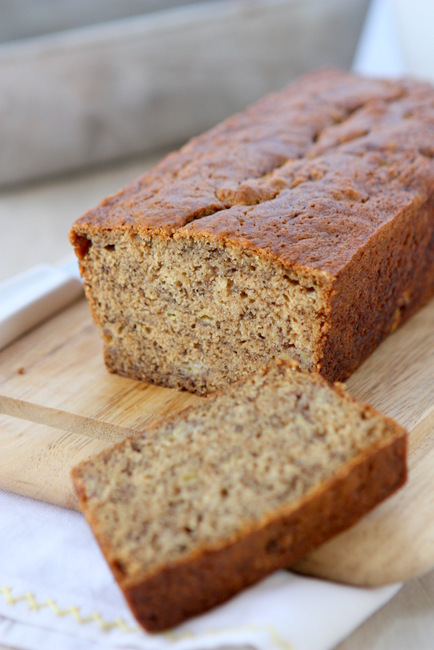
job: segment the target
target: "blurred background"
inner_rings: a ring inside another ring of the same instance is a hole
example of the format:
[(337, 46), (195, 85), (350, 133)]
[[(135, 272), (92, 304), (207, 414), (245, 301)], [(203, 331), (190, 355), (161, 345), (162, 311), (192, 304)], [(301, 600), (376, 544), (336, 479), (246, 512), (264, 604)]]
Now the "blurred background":
[(163, 146), (174, 146), (216, 123), (269, 91), (280, 88), (305, 71), (323, 65), (350, 67), (367, 7), (367, 0), (204, 0), (200, 2), (173, 0), (0, 0), (0, 67), (1, 109), (0, 185), (7, 185), (112, 160), (119, 160)]
[[(411, 75), (434, 81), (434, 0), (0, 0), (0, 288), (28, 289), (16, 275), (37, 264), (48, 263), (48, 276), (74, 256), (67, 237), (72, 222), (88, 209), (155, 164), (167, 152), (270, 91), (281, 89), (297, 76), (313, 68), (330, 65), (378, 76)], [(421, 584), (408, 583), (391, 602), (344, 641), (338, 649), (417, 647), (423, 650), (432, 648), (434, 583), (433, 572)]]
[(434, 57), (432, 32), (434, 0), (231, 0), (0, 0), (0, 280), (37, 261), (56, 261), (69, 253), (67, 234), (71, 222), (86, 209), (149, 167), (167, 151), (206, 129), (270, 91), (280, 89), (297, 76), (319, 66), (337, 66), (377, 74), (413, 74), (433, 78)]

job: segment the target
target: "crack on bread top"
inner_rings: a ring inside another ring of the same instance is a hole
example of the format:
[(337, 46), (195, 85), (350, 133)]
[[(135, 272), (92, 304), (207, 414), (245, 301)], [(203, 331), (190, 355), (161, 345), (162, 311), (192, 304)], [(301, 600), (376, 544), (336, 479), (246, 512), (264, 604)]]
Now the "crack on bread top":
[[(85, 239), (90, 239), (102, 229), (131, 229), (137, 233), (156, 232), (168, 237), (185, 229), (190, 233), (210, 233), (278, 257), (289, 263), (306, 265), (333, 273), (338, 270), (334, 262), (342, 254), (351, 257), (350, 239), (355, 249), (368, 240), (378, 226), (379, 215), (385, 222), (416, 198), (421, 204), (426, 200), (434, 178), (433, 159), (427, 155), (426, 135), (434, 120), (433, 90), (424, 84), (364, 79), (334, 71), (305, 77), (285, 91), (265, 98), (242, 113), (234, 116), (167, 157), (151, 172), (144, 175), (85, 215), (74, 225), (71, 237), (80, 258), (86, 251)], [(310, 208), (322, 224), (315, 229), (318, 246), (325, 254), (303, 243), (310, 239)], [(386, 184), (399, 192), (392, 206)], [(276, 239), (273, 234), (283, 225), (285, 231)], [(305, 195), (298, 201), (300, 185)], [(411, 174), (417, 167), (421, 173)], [(306, 190), (311, 200), (306, 202)]]

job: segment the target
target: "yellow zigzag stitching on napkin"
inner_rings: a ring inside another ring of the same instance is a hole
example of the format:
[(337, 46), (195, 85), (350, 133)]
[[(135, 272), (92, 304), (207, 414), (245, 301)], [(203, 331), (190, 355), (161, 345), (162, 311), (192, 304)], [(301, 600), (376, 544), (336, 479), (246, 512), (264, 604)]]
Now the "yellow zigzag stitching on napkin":
[[(59, 617), (70, 615), (80, 624), (85, 624), (91, 622), (96, 622), (103, 631), (109, 631), (114, 628), (119, 628), (126, 633), (131, 633), (144, 632), (139, 626), (133, 628), (128, 626), (123, 619), (117, 618), (111, 622), (104, 621), (100, 614), (95, 612), (88, 617), (82, 617), (78, 608), (74, 606), (61, 610), (53, 599), (48, 599), (44, 602), (40, 603), (36, 602), (33, 592), (28, 592), (22, 596), (14, 597), (10, 588), (4, 586), (0, 588), (0, 593), (4, 595), (7, 603), (11, 605), (27, 601), (28, 607), (31, 611), (36, 611), (48, 607)], [(292, 645), (282, 639), (273, 626), (265, 626), (276, 644), (284, 650), (292, 650)], [(166, 631), (161, 634), (171, 641), (180, 641), (189, 638), (195, 638), (195, 634), (187, 631), (181, 634), (177, 634), (170, 631)], [(215, 631), (210, 630), (205, 634), (210, 635), (216, 635), (221, 634), (222, 630)], [(241, 627), (253, 630), (259, 629), (257, 626), (251, 625)], [(237, 626), (234, 630), (240, 630)], [(228, 632), (230, 628), (224, 631)]]
[(96, 612), (87, 617), (81, 616), (79, 609), (73, 606), (63, 610), (59, 608), (56, 602), (52, 599), (48, 599), (44, 602), (40, 603), (36, 601), (33, 593), (29, 592), (21, 596), (15, 597), (13, 596), (10, 588), (3, 586), (0, 591), (5, 597), (7, 604), (14, 605), (20, 602), (27, 601), (28, 607), (31, 611), (38, 611), (44, 608), (50, 608), (57, 616), (62, 617), (70, 615), (80, 624), (84, 624), (94, 622), (98, 624), (103, 631), (109, 631), (114, 628), (120, 628), (123, 632), (130, 633), (142, 631), (138, 626), (134, 628), (128, 626), (123, 619), (117, 618), (113, 621), (109, 622), (104, 620), (100, 614)]

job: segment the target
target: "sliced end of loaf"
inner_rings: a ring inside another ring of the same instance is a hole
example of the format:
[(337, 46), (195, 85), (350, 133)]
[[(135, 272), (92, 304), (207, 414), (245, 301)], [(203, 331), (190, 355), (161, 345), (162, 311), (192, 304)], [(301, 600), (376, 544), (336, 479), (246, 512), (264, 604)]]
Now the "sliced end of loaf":
[(111, 371), (130, 377), (204, 394), (224, 387), (278, 358), (295, 359), (307, 370), (315, 370), (321, 356), (321, 345), (327, 329), (327, 313), (331, 291), (331, 277), (311, 270), (289, 269), (276, 259), (234, 246), (212, 238), (198, 238), (178, 233), (176, 237), (161, 236), (155, 233), (139, 234), (128, 230), (122, 232), (101, 230), (87, 237), (79, 237), (74, 240), (83, 267), (92, 314), (103, 335), (105, 362)]
[(190, 409), (117, 446), (73, 470), (73, 477), (82, 509), (138, 621), (151, 631), (170, 627), (221, 602), (279, 568), (283, 568), (351, 524), (404, 483), (406, 474), (406, 431), (368, 406), (355, 402), (341, 386), (330, 387), (323, 378), (302, 372), (293, 364), (280, 362), (209, 398), (203, 404)]

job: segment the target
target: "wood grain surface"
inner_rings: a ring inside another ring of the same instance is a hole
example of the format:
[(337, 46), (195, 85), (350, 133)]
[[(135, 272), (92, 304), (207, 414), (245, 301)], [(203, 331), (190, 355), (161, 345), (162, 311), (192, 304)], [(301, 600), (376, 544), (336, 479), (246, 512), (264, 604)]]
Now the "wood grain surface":
[[(80, 300), (0, 353), (0, 487), (68, 507), (75, 507), (75, 498), (69, 478), (70, 469), (83, 459), (147, 426), (150, 422), (204, 399), (187, 393), (157, 387), (109, 374), (102, 361), (102, 346), (97, 332), (90, 319), (86, 302)], [(384, 342), (346, 384), (355, 397), (369, 402), (382, 412), (395, 418), (409, 430), (409, 480), (405, 488), (365, 517), (354, 527), (325, 544), (294, 567), (298, 571), (358, 585), (377, 585), (404, 580), (421, 575), (434, 566), (434, 521), (432, 517), (434, 502), (434, 300)]]

